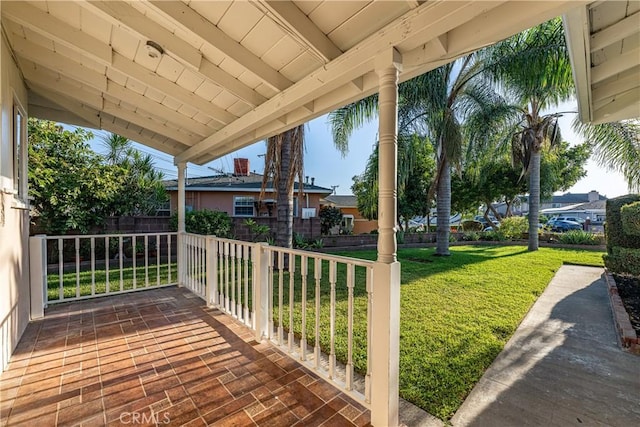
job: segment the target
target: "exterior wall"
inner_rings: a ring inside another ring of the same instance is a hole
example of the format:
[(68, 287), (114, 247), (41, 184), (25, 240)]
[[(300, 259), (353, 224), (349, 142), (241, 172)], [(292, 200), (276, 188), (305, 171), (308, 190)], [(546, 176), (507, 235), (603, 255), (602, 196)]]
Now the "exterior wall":
[(0, 257), (0, 372), (6, 368), (9, 358), (16, 346), (30, 319), (29, 265), (28, 258), (28, 241), (29, 213), (27, 209), (20, 209), (15, 206), (14, 197), (11, 191), (14, 187), (13, 180), (13, 105), (15, 97), (26, 110), (27, 106), (27, 93), (16, 66), (11, 56), (9, 48), (3, 37), (1, 42), (0, 61), (0, 108), (1, 112), (0, 127)]
[(170, 218), (165, 216), (137, 216), (135, 217), (110, 217), (106, 218), (106, 223), (104, 228), (99, 231), (106, 234), (115, 233), (140, 233), (163, 232), (170, 232)]
[[(195, 210), (200, 210), (204, 209), (215, 210), (226, 212), (233, 217), (234, 199), (235, 196), (244, 196), (253, 197), (257, 201), (260, 194), (256, 192), (236, 191), (223, 192), (185, 191), (185, 204)], [(308, 207), (312, 208), (316, 208), (316, 215), (318, 215), (320, 207), (320, 200), (323, 194), (308, 194)], [(177, 211), (177, 191), (170, 191), (171, 209), (172, 213)], [(307, 200), (305, 195), (299, 203), (299, 209), (298, 216), (301, 216), (301, 208), (307, 207)], [(268, 216), (267, 208), (262, 208), (258, 216)], [(273, 198), (273, 195), (266, 193), (265, 198)], [(276, 215), (275, 207), (272, 212), (272, 216)]]
[(340, 209), (343, 215), (354, 215), (354, 227), (351, 233), (355, 235), (360, 234), (368, 234), (373, 230), (377, 230), (378, 226), (377, 221), (373, 220), (368, 220), (362, 216), (356, 207), (344, 207)]

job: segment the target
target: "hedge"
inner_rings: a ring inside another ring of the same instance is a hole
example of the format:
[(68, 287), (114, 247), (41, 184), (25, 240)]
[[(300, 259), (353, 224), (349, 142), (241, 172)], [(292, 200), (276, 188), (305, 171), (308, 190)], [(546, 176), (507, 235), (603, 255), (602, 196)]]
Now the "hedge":
[(611, 271), (617, 273), (629, 274), (633, 276), (640, 277), (640, 249), (627, 248), (621, 247), (614, 247), (610, 253), (603, 256), (606, 267)]
[(627, 195), (616, 198), (607, 200), (606, 205), (606, 223), (607, 245), (607, 252), (611, 255), (613, 247), (620, 247), (640, 249), (640, 239), (637, 237), (624, 232), (621, 216), (621, 208), (625, 205), (640, 201), (640, 195)]
[(636, 236), (640, 236), (640, 202), (633, 203), (622, 206), (620, 213), (623, 229), (625, 233), (631, 235)]

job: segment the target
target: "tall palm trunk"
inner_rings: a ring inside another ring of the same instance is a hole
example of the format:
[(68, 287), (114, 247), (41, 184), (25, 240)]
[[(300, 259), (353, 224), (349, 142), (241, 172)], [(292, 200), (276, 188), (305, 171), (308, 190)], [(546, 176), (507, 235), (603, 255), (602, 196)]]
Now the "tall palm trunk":
[(541, 189), (540, 176), (541, 150), (537, 149), (533, 149), (531, 154), (530, 165), (529, 190), (529, 222), (528, 251), (536, 251), (539, 247), (538, 228), (540, 204), (540, 193)]
[[(292, 248), (293, 224), (293, 186), (288, 186), (287, 178), (281, 178), (277, 183), (277, 222), (276, 245), (283, 247)], [(283, 136), (284, 140), (280, 147), (280, 177), (288, 177), (290, 174), (292, 150), (292, 131), (286, 131)]]
[(437, 198), (436, 203), (437, 213), (436, 256), (450, 256), (449, 247), (450, 223), (451, 209), (451, 174), (449, 161), (446, 156), (443, 156), (442, 172), (437, 187)]

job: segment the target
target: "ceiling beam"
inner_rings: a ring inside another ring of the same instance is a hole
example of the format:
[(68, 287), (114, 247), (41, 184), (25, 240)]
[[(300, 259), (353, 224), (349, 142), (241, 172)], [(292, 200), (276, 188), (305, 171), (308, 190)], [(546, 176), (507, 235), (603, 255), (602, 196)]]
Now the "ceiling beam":
[(40, 97), (52, 102), (64, 110), (67, 110), (88, 123), (94, 128), (100, 128), (100, 119), (98, 111), (84, 105), (80, 102), (59, 94), (58, 94), (36, 84), (32, 84), (31, 90), (29, 94), (29, 103), (33, 100), (35, 104), (44, 105), (38, 102), (37, 98)]
[(237, 119), (236, 116), (208, 101), (192, 92), (173, 82), (158, 75), (154, 72), (139, 64), (115, 52), (113, 54), (113, 68), (141, 83), (160, 91), (173, 98), (192, 107), (199, 109), (202, 113), (209, 116), (220, 124), (225, 125)]
[(106, 76), (66, 57), (41, 46), (31, 42), (19, 36), (15, 35), (10, 42), (14, 51), (17, 55), (61, 74), (68, 76), (100, 91), (105, 91), (107, 88), (107, 78)]
[(203, 76), (207, 78), (212, 82), (236, 96), (251, 106), (254, 107), (261, 104), (267, 100), (267, 98), (260, 94), (205, 58), (203, 58), (199, 71)]
[(638, 101), (640, 98), (640, 88), (636, 87), (622, 95), (617, 96), (605, 105), (595, 110), (593, 116), (593, 123), (604, 123), (640, 117), (640, 104)]
[(203, 137), (208, 136), (215, 131), (215, 129), (193, 119), (167, 107), (160, 103), (109, 80), (105, 94), (129, 104), (134, 105), (151, 114), (174, 124), (177, 128), (181, 127), (190, 130)]
[(274, 18), (291, 33), (297, 37), (305, 45), (318, 57), (325, 63), (329, 62), (342, 54), (342, 52), (296, 5), (292, 2), (266, 0), (262, 0), (261, 3)]
[(107, 65), (111, 63), (111, 48), (99, 40), (40, 9), (25, 2), (11, 1), (2, 3), (2, 15), (23, 26), (39, 34), (50, 38), (56, 42), (60, 43), (102, 64)]
[(186, 30), (195, 34), (249, 71), (277, 91), (281, 91), (292, 85), (293, 83), (254, 54), (187, 5), (181, 2), (167, 1), (151, 1), (150, 3), (165, 16), (181, 26)]
[(88, 7), (106, 18), (116, 26), (124, 26), (138, 34), (145, 39), (153, 41), (160, 44), (164, 50), (169, 52), (171, 56), (196, 72), (199, 68), (202, 60), (202, 56), (199, 50), (190, 44), (178, 37), (161, 25), (148, 18), (142, 13), (132, 6), (122, 1), (82, 1), (81, 5)]
[(638, 29), (640, 26), (640, 11), (638, 11), (616, 23), (591, 35), (591, 52), (594, 52), (623, 39), (638, 33)]
[(101, 121), (101, 128), (116, 134), (123, 136), (128, 139), (142, 144), (158, 150), (173, 156), (182, 151), (186, 146), (178, 142), (168, 138), (163, 142), (125, 126), (121, 124), (119, 120), (111, 121), (106, 116)]
[(29, 116), (38, 118), (44, 120), (48, 120), (78, 126), (90, 128), (96, 128), (92, 123), (88, 122), (69, 111), (33, 104), (29, 104)]
[(621, 73), (633, 67), (638, 66), (638, 58), (640, 58), (640, 48), (636, 48), (623, 54), (618, 55), (596, 66), (591, 68), (591, 83), (594, 84), (602, 81), (617, 74)]
[(571, 10), (564, 14), (562, 18), (572, 71), (576, 89), (576, 96), (578, 105), (579, 119), (583, 122), (590, 122), (592, 115), (591, 96), (592, 98), (591, 83), (591, 60), (589, 42), (590, 44), (589, 15), (586, 5)]
[[(188, 161), (204, 157), (205, 153), (215, 147), (222, 148), (268, 123), (274, 119), (288, 113), (309, 102), (314, 101), (314, 113), (305, 115), (305, 122), (345, 103), (349, 93), (357, 92), (357, 87), (351, 81), (373, 70), (373, 60), (384, 46), (398, 46), (405, 42), (417, 46), (424, 44), (441, 35), (448, 32), (448, 55), (447, 62), (492, 41), (496, 41), (520, 30), (539, 23), (547, 16), (552, 17), (573, 6), (573, 1), (561, 2), (531, 2), (528, 6), (531, 12), (525, 15), (519, 13), (513, 14), (513, 8), (505, 9), (479, 2), (430, 2), (408, 12), (401, 18), (383, 28), (325, 66), (313, 72), (290, 88), (277, 95), (245, 115), (242, 119), (230, 124), (178, 156), (175, 161)], [(331, 98), (332, 105), (321, 106), (318, 99), (331, 92), (347, 83), (351, 83), (344, 88), (351, 88), (341, 96)], [(423, 73), (436, 66), (435, 58), (401, 75), (401, 80)], [(464, 43), (452, 36), (454, 28), (466, 33), (476, 32)], [(512, 16), (522, 16), (521, 20), (499, 20), (497, 16), (504, 18), (505, 10), (510, 12)], [(468, 19), (467, 23), (452, 18), (460, 11), (464, 11)], [(378, 88), (376, 87), (359, 92), (353, 100), (373, 92)], [(408, 28), (419, 28), (419, 39), (414, 39)], [(469, 10), (475, 8), (482, 19), (469, 15)], [(243, 139), (244, 147), (258, 139)], [(286, 129), (295, 125), (295, 121), (288, 120)], [(535, 23), (531, 19), (541, 19)]]
[(103, 108), (103, 99), (101, 93), (97, 93), (91, 89), (83, 86), (81, 83), (62, 76), (57, 78), (40, 68), (34, 68), (34, 64), (26, 60), (20, 60), (21, 68), (26, 81), (29, 85), (33, 84), (40, 87), (46, 88), (54, 92), (76, 100), (99, 111)]

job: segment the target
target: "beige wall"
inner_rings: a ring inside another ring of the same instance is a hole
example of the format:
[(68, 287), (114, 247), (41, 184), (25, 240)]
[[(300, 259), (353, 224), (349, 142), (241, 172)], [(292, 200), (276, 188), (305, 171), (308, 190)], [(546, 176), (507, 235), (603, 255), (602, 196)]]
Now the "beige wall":
[(355, 235), (360, 234), (366, 234), (378, 228), (378, 224), (376, 220), (368, 220), (362, 216), (356, 207), (342, 207), (340, 209), (343, 215), (349, 214), (354, 216), (354, 227), (351, 233)]
[[(253, 192), (232, 192), (222, 192), (186, 191), (185, 198), (185, 202), (187, 206), (191, 206), (195, 210), (200, 210), (205, 209), (222, 211), (226, 212), (233, 217), (233, 205), (235, 196), (248, 196), (253, 197), (256, 201), (259, 197), (259, 193)], [(320, 206), (320, 199), (327, 195), (315, 194), (308, 195), (310, 209), (316, 207), (316, 215), (318, 214)], [(170, 191), (171, 201), (171, 212), (177, 211), (177, 191)], [(301, 208), (307, 207), (306, 200), (304, 196), (299, 205), (300, 210), (298, 216), (302, 213)], [(274, 198), (273, 195), (267, 194), (264, 199)], [(261, 213), (267, 213), (266, 209), (262, 208)], [(276, 215), (275, 208), (272, 213), (272, 217)]]
[(0, 214), (0, 342), (2, 347), (0, 354), (0, 371), (6, 367), (9, 358), (28, 323), (30, 305), (29, 286), (28, 239), (28, 210), (15, 208), (13, 194), (9, 191), (13, 189), (13, 105), (15, 96), (25, 109), (27, 105), (27, 93), (3, 36), (0, 55), (0, 108), (1, 112), (0, 129), (0, 193), (1, 197)]

